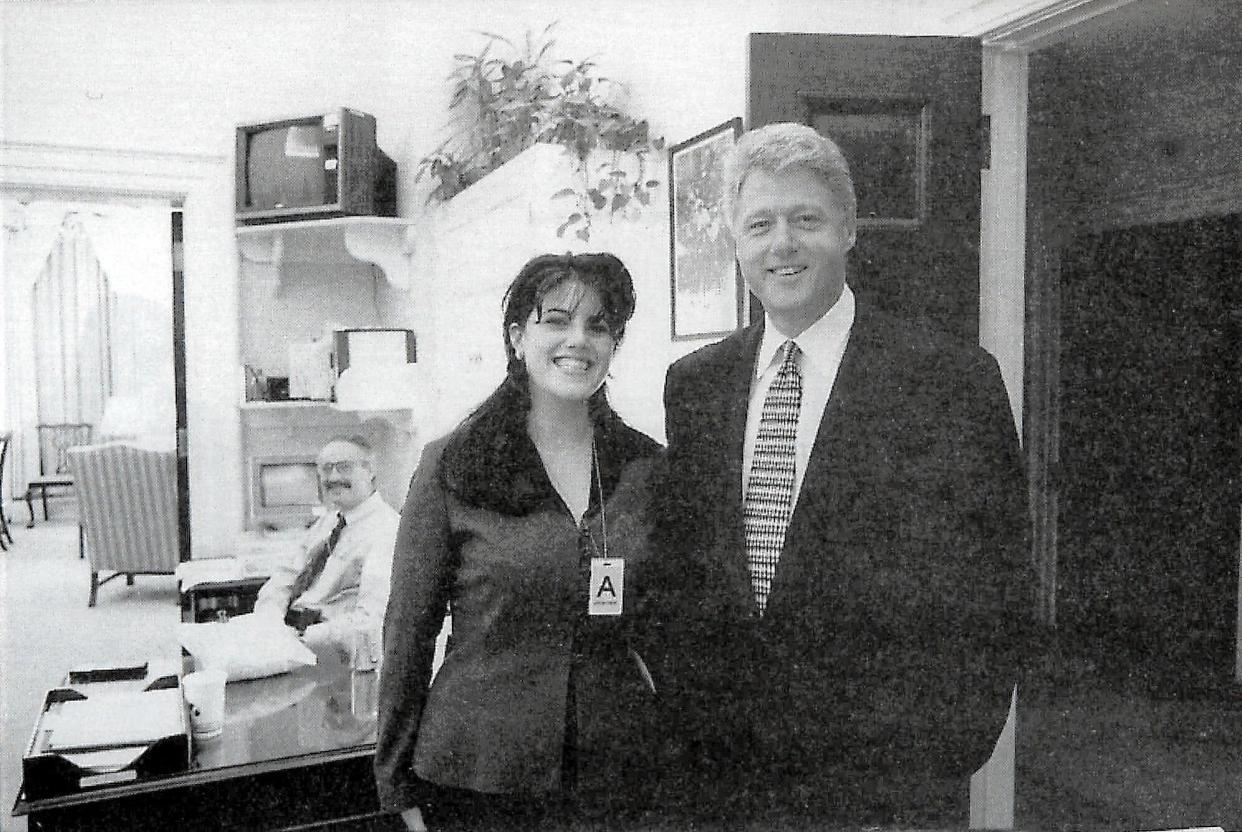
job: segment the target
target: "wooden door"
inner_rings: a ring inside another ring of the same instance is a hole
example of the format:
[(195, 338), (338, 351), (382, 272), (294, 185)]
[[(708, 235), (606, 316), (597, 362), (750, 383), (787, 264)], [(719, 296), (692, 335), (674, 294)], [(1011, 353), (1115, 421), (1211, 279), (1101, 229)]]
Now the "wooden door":
[(1061, 500), (1059, 560), (1061, 623), (1121, 675), (1145, 674), (1160, 687), (1182, 686), (1206, 674), (1220, 682), (1232, 671), (1238, 585), (1240, 473), (1239, 442), (1242, 400), (1239, 394), (1242, 298), (1241, 223), (1236, 215), (1123, 229), (1081, 237), (1066, 258), (1062, 285)]
[[(809, 124), (838, 142), (849, 161), (858, 201), (859, 228), (847, 279), (860, 298), (901, 316), (924, 319), (969, 343), (978, 344), (979, 312), (980, 173), (989, 158), (988, 127), (981, 113), (982, 53), (978, 40), (963, 38), (866, 36), (815, 34), (751, 34), (750, 39), (748, 128), (784, 120)], [(991, 760), (971, 778), (971, 827), (1011, 828), (1013, 823), (1014, 709)], [(752, 315), (763, 315), (759, 302), (752, 295)]]
[(924, 318), (972, 343), (978, 338), (980, 171), (986, 164), (988, 148), (981, 112), (981, 45), (974, 38), (859, 36), (816, 34), (751, 34), (748, 128), (782, 120), (810, 124), (837, 141), (849, 160), (859, 201), (859, 232), (848, 281), (856, 292), (899, 314)]

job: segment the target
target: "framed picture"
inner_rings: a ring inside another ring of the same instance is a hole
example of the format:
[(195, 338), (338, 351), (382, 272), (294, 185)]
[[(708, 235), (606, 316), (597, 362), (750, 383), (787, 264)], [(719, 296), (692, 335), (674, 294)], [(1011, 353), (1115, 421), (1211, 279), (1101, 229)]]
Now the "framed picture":
[(743, 324), (745, 293), (730, 238), (723, 206), (722, 161), (741, 133), (742, 120), (739, 116), (669, 148), (669, 167), (671, 300), (671, 335), (673, 340), (688, 340), (728, 335)]
[(834, 99), (811, 95), (801, 95), (806, 111), (806, 123), (835, 141), (848, 160), (856, 191), (859, 228), (918, 229), (926, 217), (928, 108), (924, 101), (895, 99)]

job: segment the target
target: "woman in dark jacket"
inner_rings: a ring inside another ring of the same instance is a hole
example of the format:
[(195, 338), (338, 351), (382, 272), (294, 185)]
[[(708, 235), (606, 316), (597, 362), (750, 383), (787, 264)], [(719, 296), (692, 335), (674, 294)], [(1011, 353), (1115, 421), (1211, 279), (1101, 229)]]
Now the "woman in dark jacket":
[[(613, 818), (637, 805), (649, 780), (655, 684), (644, 662), (636, 616), (647, 549), (646, 482), (659, 445), (623, 423), (608, 405), (603, 387), (612, 358), (635, 307), (632, 281), (622, 262), (611, 254), (541, 255), (525, 265), (506, 293), (503, 336), (508, 358), (506, 379), (453, 433), (426, 446), (402, 513), (386, 620), (375, 767), (381, 803), (402, 815), (409, 829), (548, 826), (603, 814)], [(432, 681), (433, 648), (447, 610), (452, 615), (450, 649)]]

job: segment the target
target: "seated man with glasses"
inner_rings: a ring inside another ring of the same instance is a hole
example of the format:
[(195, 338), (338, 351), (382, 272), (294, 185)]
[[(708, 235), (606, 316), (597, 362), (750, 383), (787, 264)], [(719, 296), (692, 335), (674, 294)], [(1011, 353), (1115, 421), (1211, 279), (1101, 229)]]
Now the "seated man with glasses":
[(296, 628), (309, 646), (337, 644), (348, 651), (354, 630), (364, 626), (380, 632), (389, 593), (391, 566), (399, 516), (375, 489), (375, 455), (369, 443), (359, 435), (330, 439), (316, 458), (322, 497), (329, 510), (308, 530), (305, 542), (295, 557), (276, 566), (256, 598), (255, 614), (277, 618)]

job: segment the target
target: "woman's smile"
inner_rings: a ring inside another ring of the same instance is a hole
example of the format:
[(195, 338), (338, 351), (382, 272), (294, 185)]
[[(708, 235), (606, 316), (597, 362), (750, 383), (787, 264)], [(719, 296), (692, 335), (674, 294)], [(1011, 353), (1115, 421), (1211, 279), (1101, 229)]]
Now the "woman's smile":
[(568, 281), (548, 293), (540, 307), (532, 311), (524, 325), (514, 324), (510, 330), (510, 339), (515, 351), (524, 363), (533, 397), (546, 396), (569, 402), (584, 402), (599, 389), (606, 379), (616, 342), (603, 319), (602, 301), (597, 290), (575, 281)]
[(586, 374), (594, 363), (584, 358), (571, 356), (561, 356), (553, 359), (553, 363), (564, 371), (575, 374)]

